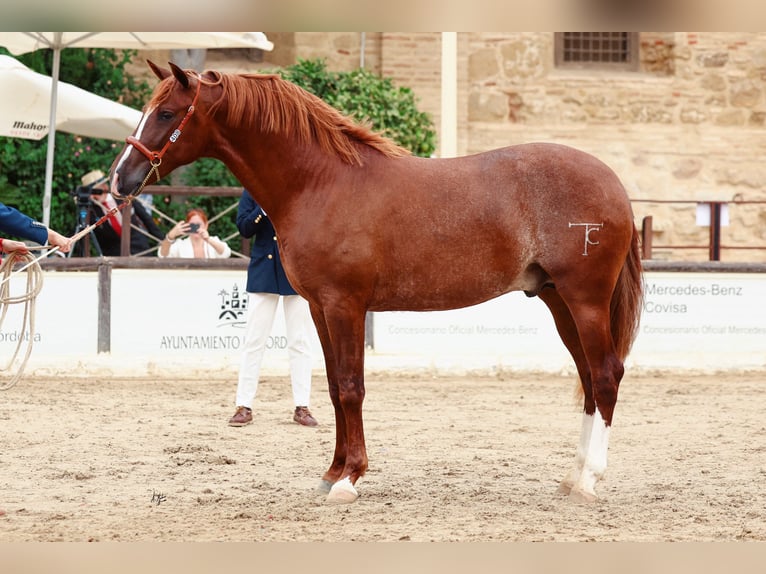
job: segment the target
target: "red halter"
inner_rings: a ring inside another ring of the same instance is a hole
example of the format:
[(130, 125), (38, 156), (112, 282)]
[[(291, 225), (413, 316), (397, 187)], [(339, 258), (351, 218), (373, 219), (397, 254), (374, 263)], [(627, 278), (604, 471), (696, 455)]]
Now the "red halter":
[(132, 135), (126, 138), (126, 142), (147, 157), (152, 166), (143, 182), (136, 192), (130, 195), (138, 195), (146, 184), (151, 174), (155, 173), (158, 183), (161, 179), (159, 173), (158, 168), (161, 163), (162, 158), (171, 144), (177, 141), (181, 134), (184, 127), (194, 113), (196, 103), (200, 93), (201, 82), (198, 77), (197, 89), (192, 102), (186, 112), (179, 125), (168, 138), (168, 140), (160, 151), (151, 151), (141, 142)]

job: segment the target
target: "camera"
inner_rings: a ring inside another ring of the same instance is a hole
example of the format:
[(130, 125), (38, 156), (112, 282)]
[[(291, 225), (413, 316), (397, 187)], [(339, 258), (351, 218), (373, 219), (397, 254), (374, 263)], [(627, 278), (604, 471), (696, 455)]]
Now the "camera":
[(197, 233), (200, 227), (200, 224), (196, 223), (190, 223), (189, 226), (189, 233)]
[(77, 200), (78, 204), (88, 205), (90, 200), (90, 195), (99, 195), (105, 191), (96, 189), (90, 186), (77, 186), (74, 190), (70, 191), (70, 195)]

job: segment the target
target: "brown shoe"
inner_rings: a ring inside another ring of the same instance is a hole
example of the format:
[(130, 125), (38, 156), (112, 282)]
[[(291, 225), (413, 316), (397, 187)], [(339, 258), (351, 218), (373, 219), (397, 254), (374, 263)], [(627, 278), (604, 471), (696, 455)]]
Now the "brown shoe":
[(245, 426), (252, 423), (252, 409), (242, 406), (238, 406), (234, 415), (230, 418), (228, 422), (229, 426), (236, 427), (240, 427)]
[(313, 427), (318, 425), (318, 423), (314, 417), (311, 414), (308, 408), (304, 406), (300, 406), (295, 408), (293, 420), (299, 424), (306, 426)]

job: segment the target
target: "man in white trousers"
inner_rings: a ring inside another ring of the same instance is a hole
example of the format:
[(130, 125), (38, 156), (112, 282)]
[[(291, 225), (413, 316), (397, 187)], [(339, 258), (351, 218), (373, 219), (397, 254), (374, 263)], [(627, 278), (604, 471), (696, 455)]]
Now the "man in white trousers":
[(267, 215), (247, 191), (243, 190), (238, 207), (237, 225), (241, 235), (246, 238), (254, 237), (249, 266), (246, 290), (248, 294), (248, 316), (243, 353), (240, 367), (236, 397), (236, 410), (228, 424), (237, 428), (252, 423), (252, 404), (255, 398), (259, 380), (261, 364), (278, 306), (281, 297), (285, 316), (288, 358), (294, 405), (293, 421), (301, 425), (313, 427), (318, 424), (309, 409), (311, 385), (312, 360), (310, 338), (313, 327), (308, 302), (296, 293), (287, 279), (279, 255), (275, 230)]

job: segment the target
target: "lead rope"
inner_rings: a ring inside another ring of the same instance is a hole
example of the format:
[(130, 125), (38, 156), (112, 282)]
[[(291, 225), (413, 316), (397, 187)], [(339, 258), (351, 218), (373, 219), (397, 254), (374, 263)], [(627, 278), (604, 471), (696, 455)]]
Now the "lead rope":
[[(18, 342), (12, 356), (4, 366), (0, 367), (0, 371), (11, 371), (25, 340), (27, 344), (23, 359), (15, 372), (8, 381), (0, 382), (0, 391), (10, 390), (19, 381), (22, 376), (32, 350), (35, 331), (35, 308), (36, 298), (42, 289), (43, 281), (43, 274), (38, 262), (39, 258), (35, 258), (29, 253), (22, 254), (15, 251), (7, 255), (0, 265), (0, 276), (4, 277), (0, 286), (0, 306), (3, 310), (0, 314), (0, 330), (1, 330), (10, 304), (24, 303), (22, 327), (18, 334)], [(16, 273), (27, 270), (26, 292), (17, 296), (10, 295), (10, 279), (14, 266), (19, 260), (28, 262), (15, 272)]]

